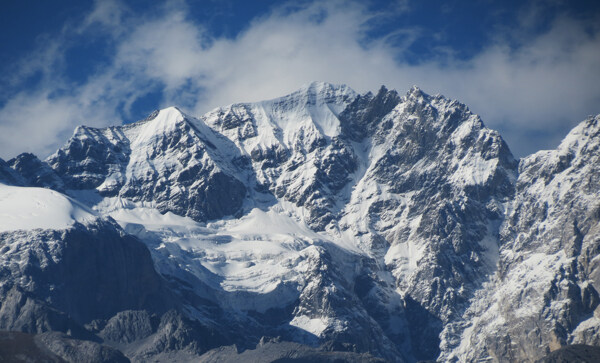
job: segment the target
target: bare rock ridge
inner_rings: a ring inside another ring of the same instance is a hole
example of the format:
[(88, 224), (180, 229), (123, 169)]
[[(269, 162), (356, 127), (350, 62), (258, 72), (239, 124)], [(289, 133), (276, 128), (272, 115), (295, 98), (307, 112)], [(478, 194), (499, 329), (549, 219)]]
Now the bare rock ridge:
[[(57, 361), (128, 359), (135, 361), (259, 361), (261, 357), (270, 361), (461, 361), (536, 362), (564, 346), (600, 346), (599, 280), (600, 222), (600, 115), (585, 120), (570, 133), (556, 150), (542, 151), (517, 161), (499, 134), (489, 128), (462, 103), (412, 87), (404, 96), (383, 87), (376, 93), (358, 94), (348, 87), (315, 82), (279, 99), (221, 107), (195, 118), (172, 106), (134, 124), (104, 128), (78, 127), (64, 146), (44, 161), (27, 153), (0, 164), (0, 329), (38, 335), (9, 336), (25, 343), (38, 342), (40, 356)], [(548, 356), (579, 354), (579, 348)]]

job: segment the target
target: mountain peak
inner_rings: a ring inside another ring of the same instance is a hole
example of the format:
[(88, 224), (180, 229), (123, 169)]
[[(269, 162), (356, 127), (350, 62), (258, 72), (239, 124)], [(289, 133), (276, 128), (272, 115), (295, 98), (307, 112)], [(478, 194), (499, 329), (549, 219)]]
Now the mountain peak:
[(295, 103), (299, 101), (303, 104), (310, 104), (335, 103), (348, 102), (359, 94), (345, 84), (338, 85), (326, 82), (314, 81), (304, 85), (297, 90), (285, 96), (270, 100), (265, 102), (280, 103), (287, 103), (291, 101)]
[(187, 115), (176, 106), (171, 106), (158, 110), (157, 114), (150, 120), (153, 122), (157, 122), (175, 123), (180, 122), (190, 117)]
[(595, 116), (590, 116), (575, 127), (565, 138), (561, 144), (559, 148), (563, 148), (563, 146), (570, 145), (574, 143), (582, 142), (582, 141), (587, 143), (596, 141), (596, 142), (600, 141), (600, 114)]
[(179, 108), (175, 106), (170, 106), (163, 109), (159, 110), (159, 114), (162, 113), (166, 113), (184, 116), (184, 117), (186, 116), (184, 112)]
[(172, 106), (159, 110), (154, 117), (131, 125), (134, 126), (141, 125), (138, 137), (143, 139), (147, 138), (151, 138), (158, 134), (164, 134), (171, 131), (179, 125), (187, 121), (190, 117), (185, 114), (177, 107)]
[(340, 89), (344, 88), (349, 89), (348, 85), (342, 84), (333, 84), (328, 82), (320, 81), (313, 81), (304, 85), (298, 90), (311, 93), (320, 93), (333, 90)]
[(421, 90), (418, 86), (414, 85), (409, 89), (409, 90), (405, 96), (406, 99), (422, 99), (428, 97), (428, 94), (427, 94)]

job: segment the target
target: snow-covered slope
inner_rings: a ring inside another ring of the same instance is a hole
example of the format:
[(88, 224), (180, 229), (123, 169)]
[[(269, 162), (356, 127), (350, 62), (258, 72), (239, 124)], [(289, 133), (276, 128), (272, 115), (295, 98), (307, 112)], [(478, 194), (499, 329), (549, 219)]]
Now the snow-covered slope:
[(96, 218), (95, 213), (80, 203), (58, 192), (43, 188), (11, 186), (0, 183), (0, 232), (17, 230), (50, 229), (58, 230), (67, 228), (78, 222), (83, 223)]
[[(66, 144), (44, 162), (27, 153), (0, 165), (1, 194), (0, 211), (19, 221), (3, 220), (13, 231), (18, 224), (69, 231), (107, 218), (108, 228), (137, 237), (149, 250), (155, 267), (177, 303), (172, 313), (153, 318), (147, 309), (119, 312), (101, 322), (81, 321), (90, 331), (134, 358), (167, 357), (169, 350), (194, 355), (225, 343), (253, 349), (269, 336), (330, 350), (367, 352), (391, 361), (497, 359), (531, 360), (566, 342), (596, 344), (600, 321), (590, 315), (600, 299), (595, 288), (599, 165), (597, 119), (589, 119), (571, 133), (557, 151), (535, 153), (518, 164), (497, 132), (489, 129), (466, 106), (438, 95), (429, 96), (414, 86), (404, 97), (383, 87), (376, 93), (357, 94), (346, 86), (314, 82), (289, 95), (263, 102), (228, 105), (196, 118), (173, 107), (153, 113), (148, 119), (129, 125), (98, 129), (80, 126)], [(40, 202), (56, 212), (51, 219), (34, 210)], [(45, 226), (18, 217), (36, 214)], [(9, 232), (22, 238), (38, 231)]]

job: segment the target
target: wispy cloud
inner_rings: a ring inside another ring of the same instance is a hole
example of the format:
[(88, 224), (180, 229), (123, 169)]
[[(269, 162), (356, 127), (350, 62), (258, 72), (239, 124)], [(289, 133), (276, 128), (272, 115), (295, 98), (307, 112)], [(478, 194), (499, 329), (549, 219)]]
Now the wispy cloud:
[[(439, 57), (415, 65), (400, 61), (406, 48), (419, 39), (417, 29), (402, 28), (384, 37), (370, 38), (365, 36), (381, 14), (371, 12), (357, 2), (330, 2), (326, 5), (315, 3), (294, 7), (282, 6), (257, 19), (233, 39), (211, 37), (201, 24), (194, 23), (182, 2), (168, 3), (161, 12), (141, 17), (124, 17), (131, 12), (121, 2), (97, 2), (92, 12), (24, 60), (14, 75), (13, 85), (34, 74), (41, 73), (44, 79), (35, 90), (23, 90), (7, 97), (0, 111), (0, 157), (10, 157), (22, 151), (32, 151), (44, 157), (57, 147), (77, 124), (102, 126), (121, 122), (122, 115), (128, 115), (132, 104), (152, 89), (162, 90), (161, 106), (176, 104), (195, 114), (201, 114), (215, 107), (235, 102), (252, 101), (279, 96), (313, 80), (345, 83), (359, 91), (376, 90), (382, 83), (403, 92), (415, 83), (429, 93), (441, 93), (464, 102), (482, 117), (488, 126), (500, 130), (516, 154), (523, 155), (542, 147), (553, 147), (569, 128), (589, 114), (600, 112), (600, 29), (592, 22), (576, 20), (565, 15), (554, 19), (543, 32), (533, 36), (513, 32), (509, 38), (500, 35), (478, 54), (467, 60), (455, 58), (451, 49), (440, 49)], [(62, 55), (74, 36), (86, 37), (92, 31), (109, 38), (114, 45), (109, 62), (81, 83), (67, 82), (62, 69)], [(407, 3), (403, 1), (397, 11), (407, 11)], [(522, 20), (532, 23), (530, 13)]]

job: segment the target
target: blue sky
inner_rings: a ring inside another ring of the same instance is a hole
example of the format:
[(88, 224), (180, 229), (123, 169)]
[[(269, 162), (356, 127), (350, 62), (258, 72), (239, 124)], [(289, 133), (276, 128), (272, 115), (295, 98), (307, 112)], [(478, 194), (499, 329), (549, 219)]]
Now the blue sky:
[(360, 92), (378, 89), (381, 83), (404, 94), (413, 84), (432, 94), (440, 93), (463, 102), (482, 117), (487, 126), (500, 131), (517, 157), (542, 149), (555, 147), (568, 130), (589, 115), (600, 113), (600, 3), (591, 1), (421, 1), (413, 0), (383, 1), (191, 1), (62, 0), (52, 1), (3, 0), (0, 9), (0, 157), (9, 158), (28, 150), (43, 158), (63, 144), (77, 125), (104, 126), (130, 122), (143, 118), (154, 109), (175, 105), (196, 116), (213, 108), (235, 102), (252, 101), (280, 96), (314, 80), (344, 83)]

